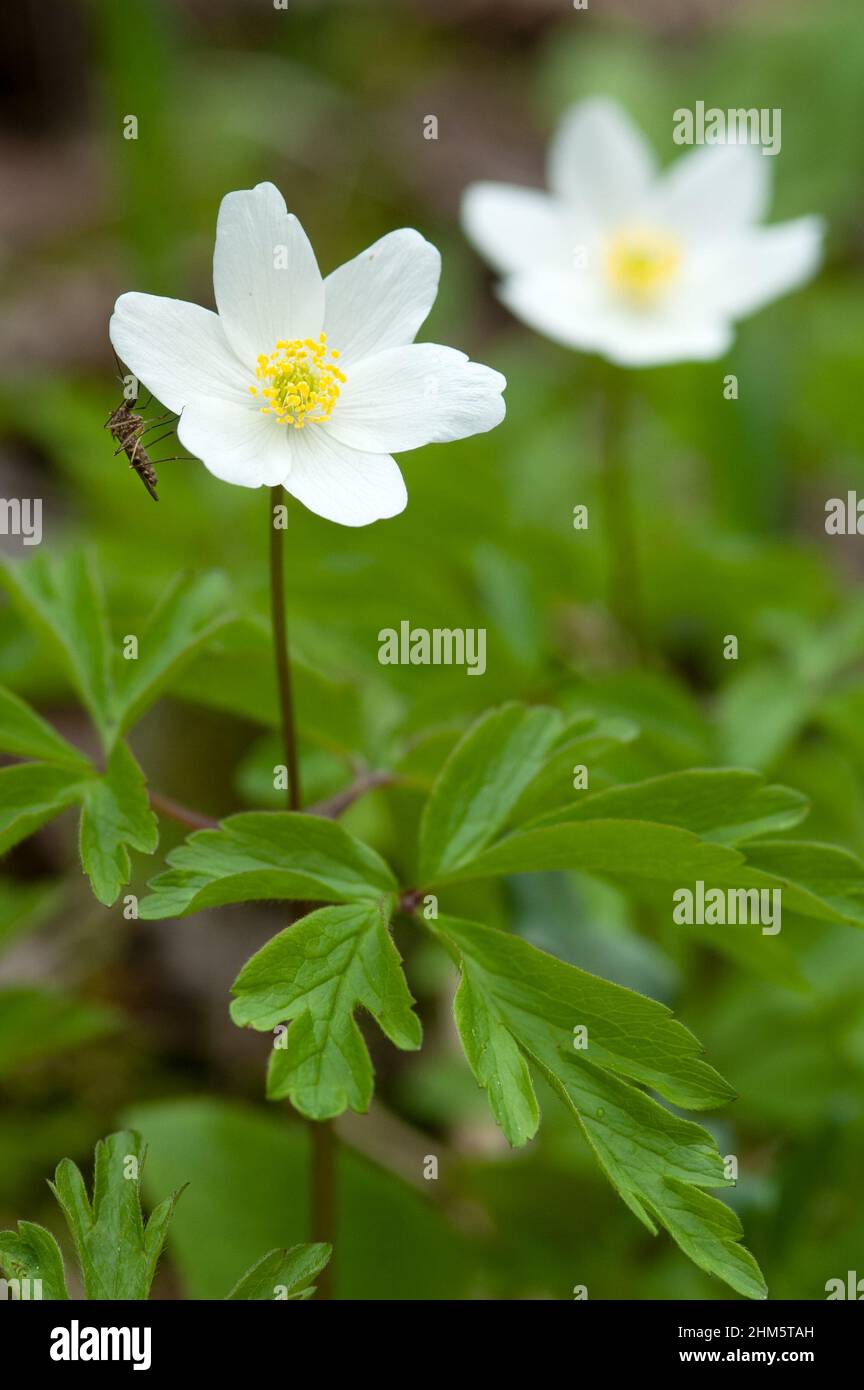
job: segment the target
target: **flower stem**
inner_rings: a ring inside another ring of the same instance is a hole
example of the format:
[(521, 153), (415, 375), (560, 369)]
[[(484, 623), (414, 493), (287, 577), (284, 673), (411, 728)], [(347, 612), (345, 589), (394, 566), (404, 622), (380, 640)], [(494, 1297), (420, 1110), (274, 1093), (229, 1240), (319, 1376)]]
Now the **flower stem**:
[(388, 786), (394, 782), (394, 776), (390, 771), (366, 771), (357, 776), (356, 780), (347, 787), (327, 798), (308, 807), (307, 813), (331, 819), (336, 819), (358, 800), (369, 792), (381, 787)]
[[(284, 561), (283, 528), (275, 526), (275, 509), (283, 504), (284, 493), (280, 485), (270, 488), (269, 501), (271, 607), (272, 628), (284, 753), (288, 776), (287, 800), (289, 810), (299, 811), (302, 803), (284, 596)], [(330, 1121), (306, 1123), (309, 1136), (311, 1176), (310, 1199), (312, 1241), (332, 1243), (335, 1224), (335, 1135)], [(332, 1298), (332, 1258), (317, 1280), (317, 1299), (324, 1300)]]
[(269, 511), (270, 543), (271, 617), (284, 752), (288, 777), (288, 808), (295, 812), (301, 808), (301, 791), (297, 753), (291, 669), (289, 656), (284, 597), (284, 561), (283, 528), (275, 526), (275, 508), (282, 505), (283, 490), (278, 485), (270, 488), (270, 507)]
[(218, 821), (165, 796), (150, 787), (149, 792), (149, 798), (151, 806), (157, 813), (193, 830), (218, 828)]
[[(307, 1125), (310, 1141), (311, 1185), (311, 1237), (313, 1241), (333, 1244), (335, 1229), (336, 1203), (336, 1157), (337, 1139), (332, 1121), (309, 1121)], [(318, 1277), (316, 1296), (318, 1300), (332, 1300), (334, 1256), (330, 1260)]]
[(634, 521), (631, 473), (628, 464), (625, 445), (626, 427), (626, 390), (620, 370), (609, 368), (600, 395), (600, 417), (599, 446), (604, 533), (607, 557), (608, 602), (612, 615), (623, 632), (629, 636), (638, 654), (644, 655), (644, 634), (637, 549), (637, 528)]

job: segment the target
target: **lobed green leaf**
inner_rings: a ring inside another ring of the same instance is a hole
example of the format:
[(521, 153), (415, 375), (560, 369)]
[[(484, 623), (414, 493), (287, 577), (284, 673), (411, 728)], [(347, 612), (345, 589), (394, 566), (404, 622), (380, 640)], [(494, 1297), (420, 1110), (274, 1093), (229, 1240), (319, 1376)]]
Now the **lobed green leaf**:
[(0, 853), (4, 853), (58, 815), (65, 809), (81, 800), (88, 780), (79, 772), (42, 763), (23, 763), (0, 769)]
[(147, 1300), (170, 1219), (181, 1188), (159, 1205), (145, 1225), (140, 1204), (140, 1173), (146, 1158), (146, 1145), (134, 1131), (120, 1131), (96, 1143), (92, 1205), (80, 1171), (72, 1161), (64, 1158), (58, 1166), (51, 1188), (60, 1205), (73, 1239), (88, 1299)]
[(69, 769), (79, 774), (92, 772), (92, 767), (86, 756), (66, 741), (24, 701), (4, 687), (0, 687), (0, 751), (16, 757), (29, 758)]
[(24, 565), (0, 558), (0, 582), (24, 616), (57, 653), (106, 745), (110, 744), (116, 728), (109, 625), (101, 579), (92, 551), (79, 549), (60, 556), (39, 555)]
[(157, 876), (150, 885), (153, 893), (140, 903), (140, 917), (150, 919), (185, 916), (207, 907), (254, 900), (374, 901), (397, 890), (396, 879), (383, 859), (332, 820), (291, 812), (248, 812), (226, 818), (218, 829), (194, 832), (184, 844), (169, 854), (170, 870)]
[[(671, 1114), (631, 1082), (647, 1084), (677, 1104), (697, 1109), (726, 1102), (734, 1094), (720, 1076), (700, 1059), (698, 1043), (663, 1005), (572, 967), (518, 939), (471, 922), (442, 917), (435, 929), (461, 960), (462, 977), (455, 1005), (456, 1020), (468, 1061), (480, 1085), (486, 1088), (494, 1115), (512, 1144), (522, 1144), (534, 1134), (540, 1117), (528, 1064), (535, 1065), (574, 1113), (600, 1165), (628, 1206), (653, 1234), (662, 1225), (693, 1261), (749, 1298), (766, 1297), (765, 1283), (753, 1258), (739, 1243), (742, 1228), (733, 1212), (701, 1189), (727, 1186), (722, 1161), (711, 1136), (699, 1126)], [(586, 1027), (585, 1046), (574, 1047), (575, 1028)]]
[[(0, 1266), (8, 1280), (27, 1281), (30, 1286), (24, 1296), (49, 1301), (66, 1301), (69, 1297), (66, 1285), (62, 1254), (54, 1237), (47, 1229), (34, 1223), (19, 1221), (17, 1231), (0, 1231)], [(38, 1294), (33, 1289), (34, 1283), (38, 1286)]]
[(312, 1119), (323, 1120), (339, 1114), (349, 1106), (360, 1113), (367, 1111), (373, 1090), (373, 1072), (368, 1050), (353, 1016), (359, 1006), (366, 1008), (389, 1039), (402, 1050), (419, 1049), (422, 1031), (389, 929), (385, 902), (329, 907), (315, 911), (278, 934), (246, 964), (234, 984), (231, 1015), (235, 1023), (264, 1031), (291, 1021), (288, 1031), (281, 1030), (272, 1050), (268, 1078), (268, 1096), (272, 1099), (289, 1098), (297, 1110)]
[(157, 848), (159, 835), (157, 819), (151, 809), (144, 776), (134, 757), (123, 742), (115, 745), (109, 757), (105, 774), (84, 784), (83, 804), (80, 823), (79, 844), (82, 867), (90, 879), (94, 894), (105, 906), (113, 904), (124, 884), (128, 882), (131, 870), (129, 848), (150, 854)]
[(137, 659), (120, 662), (117, 700), (120, 731), (128, 730), (185, 666), (218, 633), (234, 620), (230, 588), (226, 577), (217, 571), (192, 579), (180, 577), (168, 589), (151, 615), (139, 636)]

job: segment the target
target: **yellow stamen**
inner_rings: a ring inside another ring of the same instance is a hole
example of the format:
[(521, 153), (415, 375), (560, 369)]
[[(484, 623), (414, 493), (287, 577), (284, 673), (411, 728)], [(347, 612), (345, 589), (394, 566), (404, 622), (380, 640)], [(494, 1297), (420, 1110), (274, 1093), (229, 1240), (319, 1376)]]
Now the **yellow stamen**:
[(636, 227), (623, 230), (615, 235), (607, 245), (605, 252), (605, 267), (608, 280), (617, 293), (637, 307), (651, 306), (679, 272), (682, 257), (679, 243), (669, 234), (657, 230)]
[(250, 392), (263, 401), (261, 412), (275, 415), (278, 423), (300, 429), (307, 424), (320, 423), (328, 419), (334, 408), (340, 392), (340, 383), (345, 384), (345, 373), (333, 363), (339, 355), (334, 349), (328, 353), (326, 335), (322, 332), (317, 342), (310, 340), (279, 340), (271, 353), (258, 355), (256, 375), (261, 387), (250, 386)]

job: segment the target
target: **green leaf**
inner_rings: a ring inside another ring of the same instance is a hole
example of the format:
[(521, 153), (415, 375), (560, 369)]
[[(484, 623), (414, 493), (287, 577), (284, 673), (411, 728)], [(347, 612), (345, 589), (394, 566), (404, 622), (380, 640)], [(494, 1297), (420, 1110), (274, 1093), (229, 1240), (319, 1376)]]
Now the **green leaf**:
[(54, 649), (61, 659), (106, 745), (112, 740), (114, 724), (114, 697), (111, 673), (110, 631), (101, 579), (91, 551), (73, 551), (61, 556), (39, 555), (25, 565), (0, 559), (0, 582), (28, 621)]
[(128, 882), (131, 870), (129, 848), (151, 854), (158, 846), (158, 822), (150, 807), (145, 778), (129, 749), (122, 742), (116, 744), (109, 758), (105, 775), (85, 783), (79, 842), (82, 866), (89, 878), (95, 895), (106, 906), (113, 904), (124, 884)]
[(138, 1133), (122, 1130), (96, 1143), (93, 1198), (91, 1205), (81, 1172), (71, 1160), (65, 1158), (57, 1167), (54, 1183), (49, 1184), (63, 1211), (74, 1242), (88, 1299), (147, 1300), (171, 1216), (180, 1188), (155, 1209), (146, 1225), (142, 1216), (139, 1193), (140, 1173), (146, 1158), (146, 1146)]
[(653, 1088), (683, 1108), (704, 1109), (728, 1102), (735, 1094), (717, 1073), (702, 1060), (699, 1042), (665, 1006), (645, 996), (578, 969), (518, 938), (488, 927), (444, 917), (438, 924), (439, 933), (458, 946), (470, 992), (468, 1004), (461, 1000), (458, 1010), (467, 1026), (477, 1012), (480, 998), (496, 1007), (492, 1010), (520, 1018), (521, 1039), (530, 1041), (532, 1051), (548, 1057), (574, 1054), (574, 1027), (587, 1027), (589, 1056), (596, 1065)]
[(586, 792), (573, 792), (573, 771), (576, 766), (585, 766), (593, 772), (608, 753), (633, 741), (638, 735), (637, 726), (631, 721), (618, 718), (599, 719), (586, 714), (570, 722), (562, 732), (543, 767), (522, 793), (509, 818), (510, 824), (521, 824), (564, 805), (581, 804)]
[(166, 592), (140, 634), (137, 659), (120, 662), (118, 682), (118, 714), (121, 732), (126, 731), (157, 698), (188, 661), (198, 653), (213, 636), (234, 620), (230, 588), (224, 575), (214, 572), (191, 580), (180, 577)]
[(779, 841), (760, 841), (747, 846), (748, 869), (738, 876), (738, 887), (777, 887), (781, 890), (783, 910), (832, 921), (843, 921), (860, 926), (864, 924), (864, 861), (851, 852), (838, 846), (802, 841), (783, 840)]
[(320, 1243), (296, 1246), (288, 1250), (274, 1249), (249, 1269), (226, 1297), (230, 1300), (268, 1300), (297, 1301), (311, 1298), (315, 1290), (314, 1280), (326, 1266), (332, 1254), (332, 1246)]
[(447, 759), (433, 787), (423, 812), (420, 834), (420, 874), (422, 881), (433, 881), (475, 858), (505, 824), (510, 811), (544, 764), (561, 728), (561, 716), (555, 711), (541, 707), (530, 709), (514, 703), (486, 713), (472, 726)]
[[(20, 1220), (16, 1231), (0, 1231), (0, 1267), (8, 1280), (28, 1280), (30, 1287), (24, 1296), (45, 1301), (69, 1300), (61, 1251), (53, 1235), (40, 1225)], [(38, 1293), (31, 1287), (38, 1281)]]
[(0, 751), (17, 757), (30, 758), (79, 771), (93, 771), (88, 759), (65, 740), (25, 702), (4, 687), (0, 687)]
[(53, 990), (29, 987), (11, 986), (0, 990), (0, 1076), (13, 1075), (25, 1064), (42, 1057), (59, 1054), (115, 1030), (120, 1018), (112, 1011), (77, 1000)]
[(527, 1063), (515, 1037), (488, 1004), (482, 988), (476, 988), (468, 971), (464, 970), (454, 1002), (454, 1014), (466, 1057), (481, 1087), (487, 1091), (490, 1105), (497, 1123), (513, 1146), (519, 1146), (534, 1137), (539, 1126), (540, 1111)]
[[(700, 1108), (726, 1102), (734, 1094), (720, 1076), (700, 1059), (698, 1041), (661, 1004), (576, 969), (516, 938), (473, 923), (442, 917), (435, 929), (461, 956), (462, 977), (454, 1010), (466, 1055), (478, 1082), (487, 1090), (495, 1117), (512, 1144), (522, 1144), (535, 1133), (539, 1116), (528, 1064), (536, 1065), (572, 1111), (604, 1171), (632, 1211), (652, 1233), (662, 1224), (692, 1260), (748, 1297), (765, 1297), (765, 1286), (755, 1261), (739, 1243), (740, 1223), (727, 1207), (700, 1189), (726, 1186), (721, 1158), (709, 1134), (699, 1126), (674, 1116), (630, 1082), (646, 1084), (681, 1106)], [(574, 1047), (574, 1028), (587, 1027), (587, 1047)]]
[(3, 853), (58, 815), (67, 807), (81, 800), (85, 783), (80, 773), (39, 763), (26, 763), (0, 769), (0, 853)]
[(399, 1048), (410, 1051), (420, 1047), (421, 1030), (382, 905), (365, 903), (319, 909), (278, 934), (246, 964), (234, 984), (231, 1016), (236, 1024), (266, 1031), (293, 1019), (292, 1027), (278, 1036), (270, 1059), (267, 1096), (272, 1099), (288, 1098), (302, 1114), (319, 1121), (339, 1114), (349, 1106), (360, 1113), (367, 1111), (373, 1090), (373, 1070), (366, 1045), (352, 1015), (361, 1004), (375, 1018), (385, 1035)]
[(794, 827), (808, 814), (809, 802), (801, 793), (782, 786), (767, 786), (759, 773), (743, 770), (697, 769), (672, 773), (594, 793), (573, 801), (571, 805), (531, 822), (530, 827), (601, 819), (640, 820), (689, 830), (709, 842), (731, 845)]
[(798, 735), (818, 703), (819, 691), (802, 685), (785, 669), (768, 666), (744, 671), (727, 686), (718, 700), (717, 720), (720, 754), (726, 761), (766, 768), (777, 761), (785, 749)]
[(735, 872), (736, 866), (743, 865), (743, 856), (734, 849), (705, 842), (686, 830), (645, 822), (621, 820), (597, 820), (584, 823), (570, 822), (514, 831), (462, 867), (436, 876), (431, 882), (442, 884), (509, 874), (558, 870), (579, 870), (615, 879), (679, 884), (695, 879), (710, 881)]
[(739, 1219), (731, 1209), (702, 1189), (728, 1186), (721, 1157), (711, 1136), (703, 1127), (676, 1117), (636, 1088), (586, 1063), (571, 1063), (564, 1075), (545, 1074), (572, 1109), (604, 1172), (628, 1206), (652, 1234), (662, 1225), (693, 1263), (722, 1280), (746, 1298), (765, 1299), (768, 1291), (757, 1262), (740, 1242), (743, 1232)]
[(140, 903), (140, 917), (151, 920), (188, 915), (207, 907), (254, 900), (354, 901), (361, 898), (375, 901), (399, 887), (389, 868), (379, 856), (332, 820), (290, 812), (249, 812), (228, 817), (217, 830), (197, 831), (167, 857), (172, 869), (156, 877), (150, 885), (154, 893)]
[(696, 700), (675, 677), (652, 670), (640, 671), (632, 668), (598, 675), (582, 689), (563, 697), (571, 712), (582, 711), (604, 716), (633, 720), (640, 732), (640, 742), (659, 753), (666, 766), (686, 767), (704, 763), (709, 756), (710, 744), (708, 724)]

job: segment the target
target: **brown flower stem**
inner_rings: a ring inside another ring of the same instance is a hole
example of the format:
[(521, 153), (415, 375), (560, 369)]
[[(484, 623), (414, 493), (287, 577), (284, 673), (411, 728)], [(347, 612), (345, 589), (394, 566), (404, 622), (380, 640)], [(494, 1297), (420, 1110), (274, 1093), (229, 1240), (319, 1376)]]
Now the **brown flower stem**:
[(393, 774), (385, 771), (367, 771), (360, 774), (353, 783), (327, 798), (308, 807), (307, 814), (317, 815), (325, 818), (336, 819), (346, 810), (364, 795), (377, 788), (389, 785), (395, 780)]
[[(313, 1241), (334, 1244), (336, 1209), (336, 1168), (337, 1138), (332, 1121), (310, 1122), (306, 1123), (310, 1141), (311, 1187), (311, 1237)], [(329, 1301), (333, 1296), (334, 1254), (317, 1279), (316, 1299)]]
[[(287, 799), (289, 811), (299, 811), (302, 804), (291, 674), (284, 599), (284, 561), (283, 528), (275, 526), (275, 508), (283, 504), (284, 494), (280, 485), (270, 488), (268, 512), (270, 543), (271, 617), (284, 754), (288, 773)], [(330, 1121), (306, 1123), (310, 1144), (310, 1197), (311, 1241), (332, 1243), (335, 1227), (335, 1135)], [(320, 1301), (332, 1298), (332, 1258), (318, 1279), (316, 1296)]]
[[(306, 814), (314, 815), (329, 819), (337, 819), (343, 812), (369, 792), (379, 787), (390, 785), (395, 779), (393, 774), (385, 771), (374, 771), (370, 770), (359, 775), (356, 780), (331, 796), (306, 808)], [(193, 830), (219, 828), (220, 821), (149, 788), (149, 798), (152, 809), (162, 816)]]
[(157, 813), (193, 830), (218, 828), (218, 821), (171, 799), (157, 792), (151, 788), (148, 793), (151, 806)]

